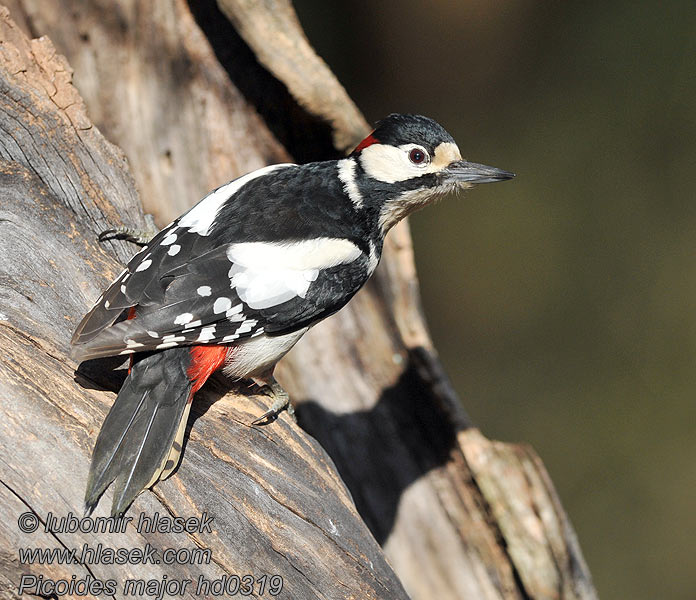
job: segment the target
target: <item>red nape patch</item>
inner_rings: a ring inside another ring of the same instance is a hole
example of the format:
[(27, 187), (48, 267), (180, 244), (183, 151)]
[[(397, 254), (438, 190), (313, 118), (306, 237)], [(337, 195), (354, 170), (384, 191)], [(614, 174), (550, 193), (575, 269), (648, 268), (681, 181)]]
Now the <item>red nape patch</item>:
[(381, 143), (375, 136), (371, 133), (355, 148), (353, 152), (360, 152), (365, 148), (371, 145)]
[(215, 371), (223, 365), (228, 350), (227, 346), (214, 345), (208, 346), (191, 346), (191, 363), (187, 371), (187, 374), (193, 383), (193, 385), (189, 399), (200, 389), (211, 375)]

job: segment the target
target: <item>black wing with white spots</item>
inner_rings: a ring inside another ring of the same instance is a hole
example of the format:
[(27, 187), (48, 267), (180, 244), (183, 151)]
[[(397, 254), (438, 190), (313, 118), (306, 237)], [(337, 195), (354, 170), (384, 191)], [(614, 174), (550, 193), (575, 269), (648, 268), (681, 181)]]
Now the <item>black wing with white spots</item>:
[[(246, 239), (240, 235), (210, 235), (217, 213), (229, 203), (237, 201), (235, 194), (240, 187), (238, 180), (212, 193), (193, 209), (159, 233), (131, 262), (83, 320), (73, 338), (75, 356), (82, 360), (104, 356), (162, 349), (183, 345), (231, 343), (265, 333), (270, 335), (288, 332), (310, 324), (340, 309), (366, 281), (374, 268), (375, 258), (367, 255), (350, 240), (337, 237), (314, 237), (304, 241), (288, 240), (258, 241), (247, 235), (247, 241), (235, 241), (229, 238)], [(114, 324), (129, 307), (135, 307), (134, 318)]]
[[(351, 262), (322, 269), (274, 271), (268, 278), (280, 277), (269, 287), (264, 287), (267, 282), (264, 277), (243, 266), (229, 261), (226, 248), (221, 248), (166, 273), (159, 280), (159, 290), (155, 293), (154, 281), (147, 286), (149, 290), (161, 298), (161, 302), (137, 305), (134, 319), (123, 321), (104, 329), (85, 344), (77, 347), (80, 359), (168, 348), (183, 345), (231, 343), (265, 333), (270, 335), (284, 333), (306, 326), (339, 310), (365, 282), (368, 276), (367, 259), (363, 256)], [(236, 276), (243, 281), (233, 288), (230, 282)]]

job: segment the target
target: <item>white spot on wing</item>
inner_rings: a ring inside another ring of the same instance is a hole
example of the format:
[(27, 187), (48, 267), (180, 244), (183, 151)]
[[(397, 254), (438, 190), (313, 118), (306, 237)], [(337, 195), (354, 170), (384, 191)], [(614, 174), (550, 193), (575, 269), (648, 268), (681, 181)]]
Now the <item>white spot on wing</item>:
[(175, 233), (171, 233), (164, 238), (163, 238), (160, 244), (166, 246), (174, 243), (177, 239), (177, 234)]
[(197, 294), (203, 297), (206, 297), (211, 295), (211, 287), (209, 286), (201, 286), (197, 288)]
[(185, 337), (183, 336), (178, 336), (175, 334), (168, 334), (162, 337), (162, 342), (176, 342), (185, 341)]
[(369, 252), (370, 250), (368, 265), (368, 270), (369, 274), (372, 274), (378, 265), (379, 259), (377, 255), (375, 246), (374, 242), (370, 240), (369, 245)]
[(224, 203), (236, 193), (245, 184), (254, 179), (267, 174), (279, 168), (293, 166), (289, 164), (278, 164), (259, 169), (218, 188), (204, 198), (184, 215), (180, 219), (178, 223), (179, 227), (188, 228), (189, 232), (196, 233), (203, 236), (207, 236), (218, 212)]
[(173, 347), (177, 346), (179, 342), (185, 341), (186, 338), (183, 336), (177, 336), (174, 334), (169, 334), (162, 337), (162, 343), (154, 347), (157, 349), (164, 349)]
[(244, 316), (242, 313), (243, 305), (240, 303), (235, 306), (227, 310), (225, 314), (229, 321), (233, 322), (238, 321), (244, 321)]
[(215, 300), (213, 307), (213, 313), (218, 314), (226, 311), (231, 308), (232, 303), (230, 298), (224, 297), (220, 297)]
[(182, 313), (175, 318), (174, 323), (175, 324), (180, 325), (189, 323), (193, 318), (193, 315), (190, 313)]
[(235, 332), (235, 336), (239, 336), (250, 331), (257, 322), (258, 320), (250, 319), (244, 321)]
[(167, 253), (170, 256), (174, 256), (179, 253), (180, 249), (181, 251), (181, 246), (177, 244), (173, 244), (169, 249)]
[[(162, 343), (156, 346), (155, 345), (155, 349), (166, 349), (178, 346), (177, 342), (171, 341), (169, 342)], [(129, 351), (132, 352), (134, 351)]]
[(209, 341), (214, 339), (215, 335), (214, 335), (216, 327), (215, 325), (211, 325), (202, 328), (199, 336), (196, 341), (203, 342)]
[(136, 272), (139, 272), (144, 271), (148, 269), (152, 263), (152, 259), (148, 259), (141, 262), (136, 269)]

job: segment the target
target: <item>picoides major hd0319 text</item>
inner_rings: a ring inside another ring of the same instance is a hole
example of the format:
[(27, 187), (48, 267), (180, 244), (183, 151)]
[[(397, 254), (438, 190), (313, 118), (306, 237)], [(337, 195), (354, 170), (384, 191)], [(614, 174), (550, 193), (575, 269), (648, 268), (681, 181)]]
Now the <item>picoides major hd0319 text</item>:
[(267, 390), (273, 404), (255, 423), (272, 419), (289, 404), (288, 397), (273, 377), (274, 366), (312, 325), (341, 309), (365, 283), (378, 265), (386, 232), (400, 220), (444, 194), (478, 184), (510, 179), (514, 174), (463, 160), (454, 139), (436, 122), (423, 116), (393, 114), (385, 119), (347, 158), (301, 165), (279, 164), (257, 170), (218, 188), (161, 231), (132, 260), (79, 324), (72, 340), (75, 359), (84, 360), (113, 355), (132, 355), (131, 369), (99, 433), (93, 453), (85, 501), (87, 510), (92, 511), (105, 489), (115, 480), (112, 514), (122, 514), (140, 491), (170, 474), (178, 462), (191, 399), (213, 372), (220, 368), (230, 377), (252, 379)]

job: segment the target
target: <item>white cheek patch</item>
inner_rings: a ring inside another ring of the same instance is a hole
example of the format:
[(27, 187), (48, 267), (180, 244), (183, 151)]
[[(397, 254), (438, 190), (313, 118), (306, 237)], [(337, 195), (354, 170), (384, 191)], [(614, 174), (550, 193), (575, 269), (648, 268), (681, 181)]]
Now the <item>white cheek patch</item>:
[(235, 289), (239, 298), (252, 309), (263, 309), (278, 305), (297, 297), (305, 298), (312, 282), (316, 280), (321, 270), (356, 260), (363, 253), (352, 242), (343, 239), (329, 238), (319, 238), (301, 242), (277, 243), (251, 242), (230, 245), (226, 255), (232, 264), (229, 273), (231, 287)]
[(457, 145), (451, 142), (443, 142), (436, 147), (432, 159), (429, 163), (418, 165), (411, 162), (409, 158), (410, 149), (421, 147), (416, 144), (407, 144), (397, 147), (384, 144), (373, 144), (363, 149), (360, 155), (361, 164), (366, 173), (373, 178), (386, 183), (394, 183), (398, 181), (403, 181), (426, 174), (439, 172), (452, 162), (461, 159), (461, 155)]
[(223, 204), (243, 186), (250, 181), (280, 168), (291, 166), (291, 164), (278, 164), (259, 169), (237, 179), (217, 189), (204, 198), (179, 219), (178, 226), (203, 236), (207, 236), (218, 213)]
[(393, 183), (421, 175), (424, 171), (409, 161), (408, 157), (406, 152), (400, 148), (384, 144), (372, 144), (361, 151), (360, 158), (361, 164), (366, 173), (371, 177), (380, 181), (388, 183)]

